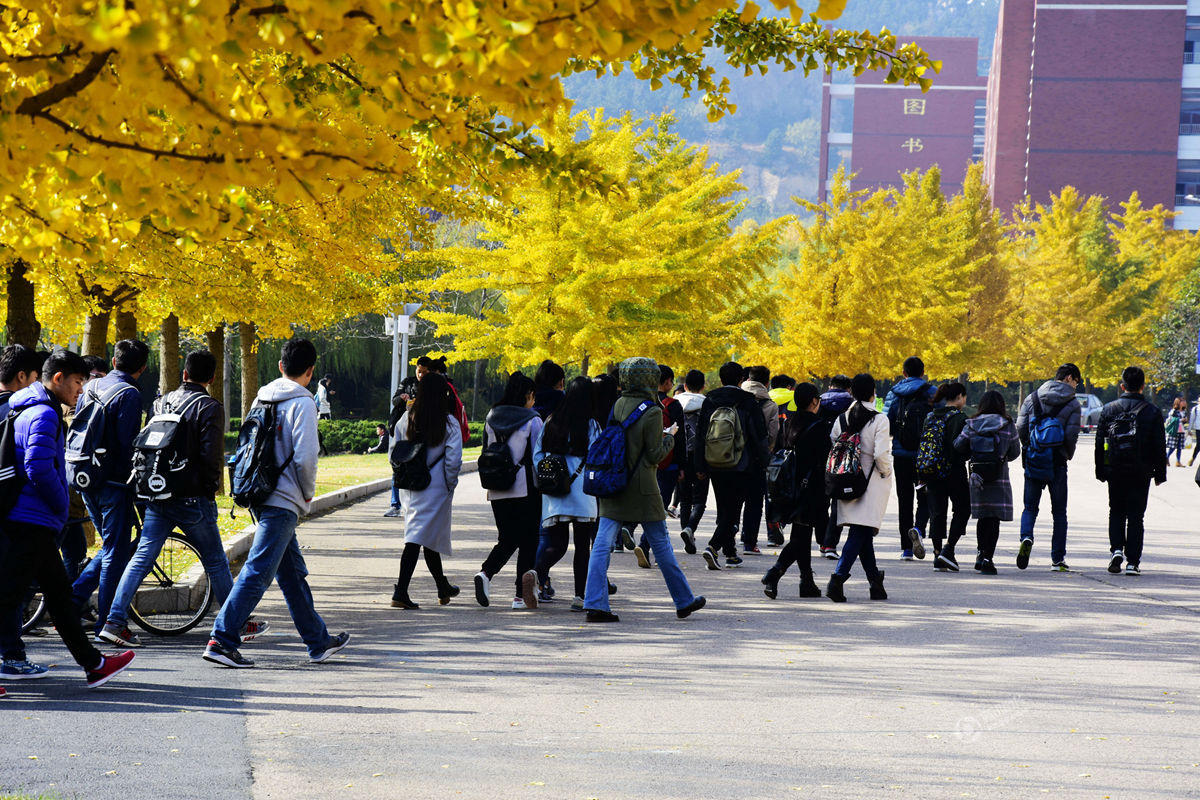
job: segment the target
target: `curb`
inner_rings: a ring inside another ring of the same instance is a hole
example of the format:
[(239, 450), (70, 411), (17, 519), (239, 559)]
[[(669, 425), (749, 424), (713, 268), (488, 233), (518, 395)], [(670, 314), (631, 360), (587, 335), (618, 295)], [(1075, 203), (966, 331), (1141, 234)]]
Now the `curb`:
[[(341, 507), (373, 495), (390, 490), (392, 478), (383, 478), (332, 491), (314, 498), (311, 503), (309, 512), (301, 521), (328, 513)], [(226, 556), (231, 563), (246, 556), (253, 541), (255, 526), (252, 522), (225, 543)], [(460, 474), (476, 473), (478, 469), (477, 462), (463, 462)]]

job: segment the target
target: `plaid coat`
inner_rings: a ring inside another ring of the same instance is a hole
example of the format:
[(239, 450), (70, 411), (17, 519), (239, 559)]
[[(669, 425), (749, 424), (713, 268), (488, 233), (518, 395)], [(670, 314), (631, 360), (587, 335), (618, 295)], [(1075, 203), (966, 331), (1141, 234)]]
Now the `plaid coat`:
[[(1013, 508), (1013, 492), (1009, 476), (1008, 464), (1004, 462), (1001, 479), (986, 482), (972, 472), (969, 477), (972, 518), (997, 518), (1002, 521), (1012, 521), (1014, 517)], [(1004, 453), (1007, 463), (1017, 459), (1021, 452), (1020, 440), (1014, 422), (994, 413), (970, 418), (953, 444), (958, 453), (970, 454), (972, 437), (999, 434), (1000, 448)]]

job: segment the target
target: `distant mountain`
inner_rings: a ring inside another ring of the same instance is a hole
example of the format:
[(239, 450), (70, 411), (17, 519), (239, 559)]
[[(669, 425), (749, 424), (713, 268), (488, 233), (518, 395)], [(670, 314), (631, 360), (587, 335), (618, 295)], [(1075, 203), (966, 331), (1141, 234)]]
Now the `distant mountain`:
[[(677, 131), (691, 141), (708, 147), (713, 158), (728, 170), (741, 169), (749, 206), (743, 216), (763, 220), (794, 212), (796, 208), (789, 198), (794, 195), (815, 199), (816, 193), (822, 75), (772, 70), (767, 75), (746, 78), (739, 72), (725, 70), (738, 111), (716, 123), (708, 123), (701, 103), (669, 85), (656, 92), (628, 74), (598, 78), (582, 74), (566, 80), (566, 93), (576, 101), (577, 110), (601, 107), (614, 116), (629, 112), (639, 117), (671, 111), (678, 119)], [(986, 71), (998, 18), (999, 0), (850, 0), (845, 15), (834, 23), (842, 28), (879, 30), (884, 27), (901, 36), (973, 36), (980, 39), (980, 71)]]

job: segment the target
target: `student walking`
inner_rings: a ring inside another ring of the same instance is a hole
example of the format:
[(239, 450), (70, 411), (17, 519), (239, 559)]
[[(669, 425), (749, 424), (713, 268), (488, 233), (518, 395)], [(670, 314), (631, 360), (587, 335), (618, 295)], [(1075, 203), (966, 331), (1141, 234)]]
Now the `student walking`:
[(1108, 484), (1110, 557), (1108, 572), (1119, 575), (1124, 561), (1126, 575), (1139, 575), (1144, 539), (1144, 518), (1151, 479), (1157, 486), (1166, 481), (1169, 461), (1164, 448), (1166, 435), (1160, 410), (1145, 398), (1143, 391), (1145, 380), (1144, 371), (1135, 365), (1124, 369), (1121, 382), (1122, 396), (1102, 408), (1096, 433), (1095, 454), (1096, 478)]
[[(148, 345), (138, 340), (123, 340), (116, 343), (112, 370), (106, 376), (89, 381), (76, 409), (68, 440), (73, 460), (68, 460), (68, 478), (80, 489), (86, 509), (101, 539), (101, 549), (73, 583), (72, 594), (76, 607), (83, 609), (93, 592), (97, 593), (97, 616), (95, 634), (103, 628), (111, 607), (113, 597), (130, 557), (134, 513), (132, 492), (127, 482), (131, 472), (133, 442), (141, 428), (143, 405), (137, 381), (146, 369), (149, 353)], [(94, 477), (86, 467), (98, 461), (101, 469)], [(88, 427), (99, 428), (89, 435)]]
[(516, 592), (511, 608), (519, 610), (537, 608), (537, 574), (534, 570), (541, 518), (541, 498), (533, 487), (532, 472), (534, 445), (544, 425), (534, 410), (535, 382), (519, 371), (510, 375), (501, 399), (487, 415), (479, 467), (480, 480), (488, 491), (487, 498), (491, 504), (498, 532), (498, 540), (474, 577), (476, 600), (482, 607), (490, 605), (490, 580), (517, 554)]
[[(663, 419), (665, 430), (670, 431), (674, 441), (674, 445), (666, 457), (658, 464), (657, 475), (658, 486), (663, 499), (664, 507), (669, 506), (672, 498), (681, 481), (681, 468), (687, 457), (686, 442), (686, 433), (684, 429), (683, 408), (680, 402), (670, 394), (674, 383), (674, 371), (668, 366), (659, 364), (661, 380), (658, 389), (659, 401), (663, 408)], [(651, 550), (644, 533), (633, 551), (639, 567), (647, 569), (651, 568)], [(636, 525), (627, 526), (631, 532)]]
[[(758, 536), (762, 523), (766, 498), (766, 462), (760, 468), (747, 470), (747, 490), (741, 529), (741, 538), (744, 552), (753, 555), (762, 555), (758, 543)], [(746, 379), (740, 387), (753, 395), (762, 413), (766, 429), (766, 448), (768, 455), (775, 450), (780, 430), (779, 407), (770, 397), (768, 386), (771, 371), (765, 366), (753, 366), (746, 371)]]
[[(831, 429), (834, 420), (847, 411), (855, 401), (850, 393), (851, 380), (849, 376), (839, 374), (829, 379), (829, 389), (821, 395), (821, 405), (818, 413), (829, 422)], [(824, 531), (817, 530), (816, 534), (819, 540), (821, 557), (831, 560), (836, 560), (840, 557), (837, 549), (842, 532), (837, 522), (837, 500), (830, 497), (828, 521)]]
[(926, 483), (929, 508), (929, 535), (934, 549), (934, 567), (941, 571), (960, 571), (955, 555), (955, 546), (965, 533), (970, 514), (970, 495), (965, 456), (955, 451), (954, 444), (968, 419), (962, 409), (966, 402), (966, 388), (962, 383), (954, 382), (940, 386), (934, 398), (935, 408), (927, 415), (923, 428), (917, 462), (918, 476)]
[(315, 491), (318, 455), (317, 409), (309, 389), (317, 357), (312, 341), (292, 338), (284, 344), (278, 366), (281, 376), (260, 389), (253, 407), (272, 406), (277, 430), (274, 445), (274, 461), (281, 467), (274, 491), (261, 503), (250, 508), (256, 527), (248, 557), (214, 622), (210, 640), (203, 656), (206, 661), (233, 668), (252, 668), (255, 662), (242, 656), (238, 649), (244, 628), (272, 580), (277, 582), (312, 663), (322, 663), (345, 647), (350, 637), (347, 632), (331, 635), (314, 606), (312, 593), (307, 580), (308, 570), (295, 533), (300, 516), (307, 513)]
[(789, 540), (780, 553), (776, 562), (761, 579), (765, 595), (773, 599), (778, 595), (778, 582), (794, 562), (801, 572), (799, 595), (803, 598), (821, 597), (821, 591), (815, 582), (811, 561), (813, 536), (815, 532), (823, 532), (828, 520), (828, 497), (825, 491), (824, 472), (829, 451), (832, 420), (819, 416), (820, 400), (818, 387), (810, 383), (800, 383), (793, 391), (794, 405), (798, 410), (789, 412), (788, 423), (781, 433), (781, 449), (792, 451), (794, 460), (794, 485), (791, 492), (797, 500), (795, 507), (773, 509), (779, 516), (779, 521), (791, 524)]
[(459, 587), (452, 585), (443, 572), (442, 557), (452, 555), (452, 504), (462, 465), (462, 437), (459, 422), (454, 413), (449, 384), (440, 373), (430, 372), (419, 382), (414, 402), (397, 423), (394, 434), (398, 441), (419, 442), (424, 445), (423, 458), (431, 477), (428, 486), (420, 490), (400, 490), (405, 519), (405, 542), (401, 557), (400, 569), (391, 600), (393, 608), (418, 609), (419, 605), (410, 599), (408, 590), (421, 551), (436, 586), (439, 603), (444, 606), (460, 593)]
[(548, 419), (536, 440), (533, 459), (539, 476), (555, 476), (564, 484), (541, 494), (541, 530), (542, 544), (538, 552), (535, 568), (540, 588), (539, 600), (549, 600), (549, 570), (564, 557), (573, 534), (574, 542), (573, 569), (574, 593), (571, 611), (583, 612), (589, 559), (599, 520), (597, 499), (583, 492), (582, 472), (588, 449), (600, 433), (600, 427), (593, 418), (594, 402), (593, 382), (585, 377), (576, 377), (568, 384), (563, 398)]
[(1013, 521), (1013, 493), (1009, 477), (1008, 463), (1021, 456), (1021, 448), (1017, 430), (1008, 414), (1003, 396), (994, 390), (985, 393), (981, 399), (976, 415), (967, 421), (954, 443), (955, 450), (969, 458), (969, 481), (972, 517), (976, 519), (978, 552), (975, 569), (984, 575), (996, 575), (994, 557), (1001, 522)]
[[(177, 527), (198, 551), (218, 606), (223, 605), (234, 583), (217, 524), (215, 496), (221, 486), (221, 471), (224, 465), (224, 409), (222, 403), (208, 394), (216, 369), (216, 359), (209, 351), (196, 351), (187, 355), (180, 388), (156, 400), (153, 417), (168, 426), (177, 415), (173, 440), (181, 442), (173, 457), (173, 467), (167, 471), (165, 488), (139, 497), (146, 510), (140, 538), (120, 581), (107, 618), (99, 636), (105, 641), (126, 646), (140, 646), (139, 638), (128, 628), (128, 610), (143, 579), (150, 573), (168, 535)], [(248, 618), (240, 634), (245, 641), (266, 633), (267, 622)], [(149, 437), (163, 437), (165, 429), (151, 423), (135, 442), (139, 444)], [(135, 475), (150, 464), (135, 456)]]
[[(776, 440), (775, 452), (783, 446), (789, 417), (798, 411), (793, 400), (794, 392), (797, 382), (789, 376), (781, 374), (771, 377), (769, 397), (776, 404), (778, 411), (779, 435)], [(765, 513), (767, 518), (767, 541), (769, 546), (783, 546), (785, 542), (781, 528), (782, 523), (778, 520), (779, 514), (772, 513), (770, 498), (768, 494)], [(817, 531), (818, 543), (824, 532)]]
[(705, 386), (704, 373), (694, 369), (686, 374), (684, 380), (685, 391), (675, 396), (682, 410), (686, 457), (683, 464), (679, 491), (680, 503), (679, 509), (680, 533), (686, 554), (695, 554), (697, 550), (695, 535), (705, 511), (709, 490), (709, 477), (698, 470), (697, 454), (703, 443), (698, 434), (700, 417), (705, 398), (703, 393)]
[[(661, 373), (655, 361), (647, 358), (629, 358), (620, 364), (620, 381), (623, 391), (613, 410), (613, 423), (624, 427), (626, 487), (614, 496), (599, 498), (600, 525), (590, 558), (584, 598), (588, 623), (617, 622), (619, 617), (611, 611), (607, 575), (612, 545), (623, 521), (641, 523), (676, 608), (677, 617), (683, 619), (705, 606), (705, 597), (694, 595), (675, 558), (666, 527), (666, 513), (657, 484), (656, 466), (674, 446), (673, 436), (664, 433), (662, 409), (657, 393)], [(634, 414), (640, 415), (628, 425), (623, 425)]]
[(1034, 531), (1043, 490), (1049, 490), (1053, 523), (1051, 551), (1052, 571), (1069, 571), (1066, 559), (1068, 479), (1068, 462), (1074, 457), (1081, 425), (1081, 406), (1076, 397), (1076, 389), (1083, 381), (1077, 365), (1067, 363), (1058, 368), (1055, 379), (1046, 382), (1023, 401), (1016, 425), (1023, 448), (1022, 459), (1025, 472), (1024, 509), (1022, 514), (1017, 565), (1020, 570), (1027, 568), (1034, 541)]
[[(75, 405), (89, 371), (80, 355), (57, 349), (43, 364), (40, 380), (15, 393), (10, 399), (10, 408), (18, 414), (13, 423), (15, 446), (15, 467), (25, 476), (22, 487), (0, 530), (0, 619), (17, 621), (32, 581), (38, 584), (56, 630), (78, 665), (85, 670), (87, 687), (97, 688), (124, 670), (134, 658), (133, 650), (115, 654), (102, 654), (90, 643), (71, 598), (71, 587), (55, 540), (68, 518), (68, 486), (65, 471), (65, 445), (61, 407)], [(14, 631), (9, 625), (0, 626), (0, 675), (5, 681), (46, 677), (49, 668), (28, 661), (18, 625)]]
[(1175, 466), (1182, 467), (1182, 452), (1185, 445), (1187, 432), (1186, 426), (1187, 408), (1186, 403), (1182, 398), (1176, 397), (1166, 420), (1167, 453), (1168, 463), (1173, 453), (1175, 457)]
[(877, 567), (873, 539), (879, 532), (890, 499), (893, 465), (891, 449), (892, 439), (888, 416), (875, 410), (875, 380), (870, 374), (858, 374), (851, 381), (851, 393), (855, 401), (850, 410), (836, 420), (832, 426), (831, 441), (837, 445), (844, 433), (848, 441), (855, 436), (859, 437), (858, 462), (866, 483), (864, 494), (854, 499), (837, 501), (838, 525), (848, 528), (841, 554), (826, 590), (826, 596), (835, 602), (845, 602), (844, 585), (856, 560), (860, 560), (870, 586), (870, 599), (887, 600), (884, 584), (884, 572)]
[(888, 419), (892, 437), (892, 447), (898, 504), (901, 556), (903, 560), (923, 559), (926, 555), (923, 541), (929, 515), (926, 495), (917, 490), (919, 483), (916, 467), (916, 462), (924, 420), (930, 410), (936, 387), (924, 378), (925, 366), (921, 358), (913, 356), (904, 361), (902, 379), (888, 392), (883, 409)]
[(703, 403), (697, 428), (697, 448), (694, 457), (698, 473), (709, 476), (716, 496), (717, 510), (716, 531), (702, 554), (710, 570), (720, 570), (719, 555), (724, 554), (726, 567), (740, 566), (743, 562), (737, 554), (735, 535), (747, 497), (756, 480), (752, 472), (765, 470), (769, 457), (765, 417), (754, 395), (740, 388), (744, 375), (744, 368), (736, 362), (727, 362), (718, 370), (722, 386), (710, 392)]
[(1197, 456), (1200, 455), (1200, 397), (1193, 403), (1188, 416), (1188, 427), (1195, 439), (1195, 443), (1191, 457), (1188, 464), (1189, 467), (1193, 465)]

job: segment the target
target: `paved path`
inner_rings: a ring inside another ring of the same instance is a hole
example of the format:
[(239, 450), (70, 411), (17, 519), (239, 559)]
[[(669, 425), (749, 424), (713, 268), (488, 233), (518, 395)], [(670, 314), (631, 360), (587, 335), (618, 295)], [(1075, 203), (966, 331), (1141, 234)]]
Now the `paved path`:
[[(21, 685), (0, 707), (0, 785), (81, 798), (555, 798), (1008, 797), (1155, 798), (1200, 797), (1199, 653), (1200, 493), (1187, 470), (1172, 469), (1170, 483), (1154, 491), (1148, 521), (1151, 532), (1141, 578), (1107, 575), (1104, 496), (1084, 452), (1072, 473), (1071, 575), (1048, 572), (1047, 532), (1025, 573), (1013, 568), (1016, 526), (1003, 528), (999, 577), (935, 574), (928, 562), (898, 563), (886, 532), (880, 541), (891, 601), (870, 604), (862, 579), (851, 580), (847, 605), (796, 598), (793, 572), (776, 602), (763, 598), (757, 581), (770, 560), (749, 558), (745, 569), (709, 573), (698, 557), (683, 558), (688, 577), (711, 606), (688, 621), (675, 620), (660, 574), (637, 569), (630, 554), (614, 555), (617, 626), (587, 626), (560, 601), (533, 612), (478, 608), (470, 597), (470, 579), (495, 535), (476, 477), (465, 477), (455, 512), (457, 550), (446, 566), (465, 595), (440, 608), (423, 563), (413, 583), (419, 612), (389, 609), (402, 523), (381, 518), (383, 496), (306, 523), (301, 532), (319, 608), (333, 628), (352, 631), (352, 645), (326, 666), (309, 666), (274, 588), (261, 609), (277, 632), (245, 649), (260, 665), (252, 671), (222, 671), (199, 660), (204, 634), (150, 642), (129, 674), (102, 691), (88, 693), (57, 642), (31, 641), (32, 656), (60, 664), (53, 679)], [(502, 600), (511, 569), (494, 581), (494, 598)], [(556, 586), (569, 587), (569, 566), (556, 568)], [(830, 562), (818, 563), (818, 580), (827, 576)]]

